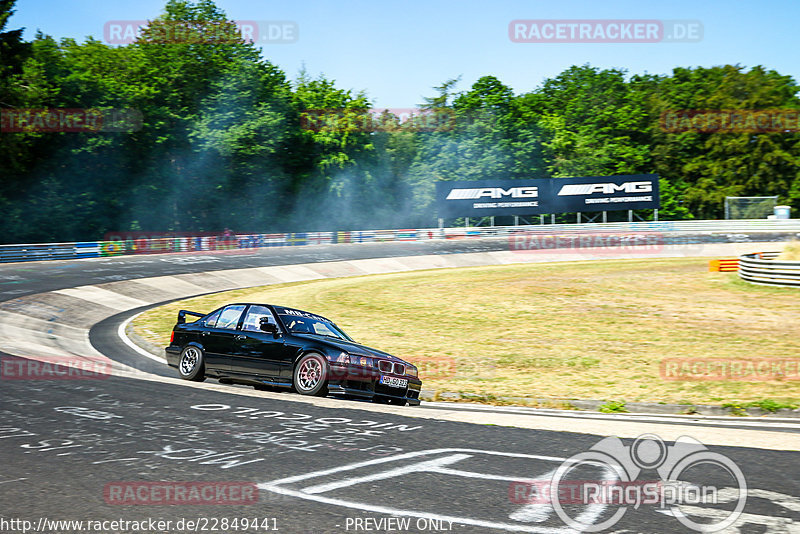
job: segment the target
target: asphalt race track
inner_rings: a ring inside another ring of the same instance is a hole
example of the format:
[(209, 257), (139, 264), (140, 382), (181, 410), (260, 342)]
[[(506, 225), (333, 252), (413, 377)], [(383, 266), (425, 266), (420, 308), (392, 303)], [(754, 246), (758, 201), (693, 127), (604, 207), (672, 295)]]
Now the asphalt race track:
[[(251, 388), (178, 382), (172, 370), (126, 346), (116, 334), (120, 324), (137, 311), (133, 308), (87, 326), (92, 346), (102, 354), (137, 371), (136, 376), (101, 375), (70, 380), (2, 379), (0, 388), (0, 532), (311, 532), (572, 532), (552, 505), (537, 503), (535, 491), (570, 457), (589, 451), (608, 435), (625, 436), (624, 445), (635, 445), (633, 438), (646, 432), (664, 437), (673, 452), (672, 440), (683, 433), (702, 442), (700, 453), (736, 467), (730, 472), (711, 462), (691, 466), (681, 479), (718, 489), (719, 505), (687, 504), (680, 509), (699, 522), (719, 521), (743, 501), (743, 514), (727, 532), (800, 532), (800, 420), (766, 420), (688, 417), (627, 416), (422, 403), (422, 407), (390, 407), (346, 400), (304, 398), (291, 393), (257, 392)], [(0, 265), (0, 302), (77, 286), (191, 273), (359, 259), (507, 251), (506, 239), (488, 239), (299, 247), (224, 254), (204, 253)], [(669, 509), (643, 503), (639, 508), (571, 501), (561, 507), (570, 517), (596, 522), (610, 520), (606, 532), (694, 532)], [(585, 481), (610, 480), (601, 465), (580, 466), (573, 479)], [(647, 451), (637, 456), (632, 447), (628, 458), (641, 463), (648, 480), (658, 480)], [(747, 500), (737, 499), (737, 468), (746, 480)], [(179, 496), (193, 488), (212, 489), (199, 500)], [(83, 525), (57, 526), (53, 521), (83, 521)], [(14, 359), (16, 365), (37, 364), (29, 360)]]

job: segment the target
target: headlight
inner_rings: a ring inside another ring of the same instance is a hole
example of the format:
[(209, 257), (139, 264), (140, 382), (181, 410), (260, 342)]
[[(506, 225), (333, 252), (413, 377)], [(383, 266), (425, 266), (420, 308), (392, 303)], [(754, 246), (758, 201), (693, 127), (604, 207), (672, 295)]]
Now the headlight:
[(349, 354), (345, 352), (341, 352), (339, 356), (336, 358), (336, 362), (345, 365), (349, 365), (350, 363), (350, 356)]
[(406, 368), (406, 375), (409, 376), (416, 378), (418, 375), (418, 369), (414, 366), (409, 364)]

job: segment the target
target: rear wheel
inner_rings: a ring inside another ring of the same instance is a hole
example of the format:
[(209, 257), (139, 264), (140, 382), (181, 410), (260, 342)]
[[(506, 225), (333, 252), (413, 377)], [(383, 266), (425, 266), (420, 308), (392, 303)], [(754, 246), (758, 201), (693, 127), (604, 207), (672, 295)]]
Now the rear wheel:
[(205, 380), (205, 372), (203, 351), (198, 347), (190, 345), (186, 347), (182, 350), (178, 365), (179, 374), (182, 379), (200, 382)]
[(326, 361), (320, 354), (312, 353), (304, 356), (300, 359), (295, 367), (293, 378), (293, 385), (297, 392), (303, 395), (318, 396), (323, 396), (327, 395), (327, 382), (328, 374)]

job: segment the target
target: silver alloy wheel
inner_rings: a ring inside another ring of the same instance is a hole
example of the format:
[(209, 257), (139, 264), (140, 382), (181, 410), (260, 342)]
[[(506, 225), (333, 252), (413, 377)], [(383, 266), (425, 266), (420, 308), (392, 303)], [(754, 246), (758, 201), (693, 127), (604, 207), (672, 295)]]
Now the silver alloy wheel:
[(198, 349), (193, 347), (188, 347), (183, 354), (180, 363), (180, 373), (188, 377), (196, 367), (200, 359), (200, 353)]
[(298, 382), (297, 387), (303, 390), (309, 391), (316, 387), (322, 378), (323, 374), (322, 366), (319, 360), (315, 358), (307, 358), (300, 364), (300, 368), (298, 374)]

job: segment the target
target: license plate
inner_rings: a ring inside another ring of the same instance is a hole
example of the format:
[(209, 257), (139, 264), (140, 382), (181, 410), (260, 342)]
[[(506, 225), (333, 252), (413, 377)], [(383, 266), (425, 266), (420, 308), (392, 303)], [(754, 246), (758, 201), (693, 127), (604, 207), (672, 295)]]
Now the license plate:
[(397, 388), (406, 388), (408, 383), (407, 379), (403, 379), (389, 376), (381, 375), (380, 382), (381, 384)]

